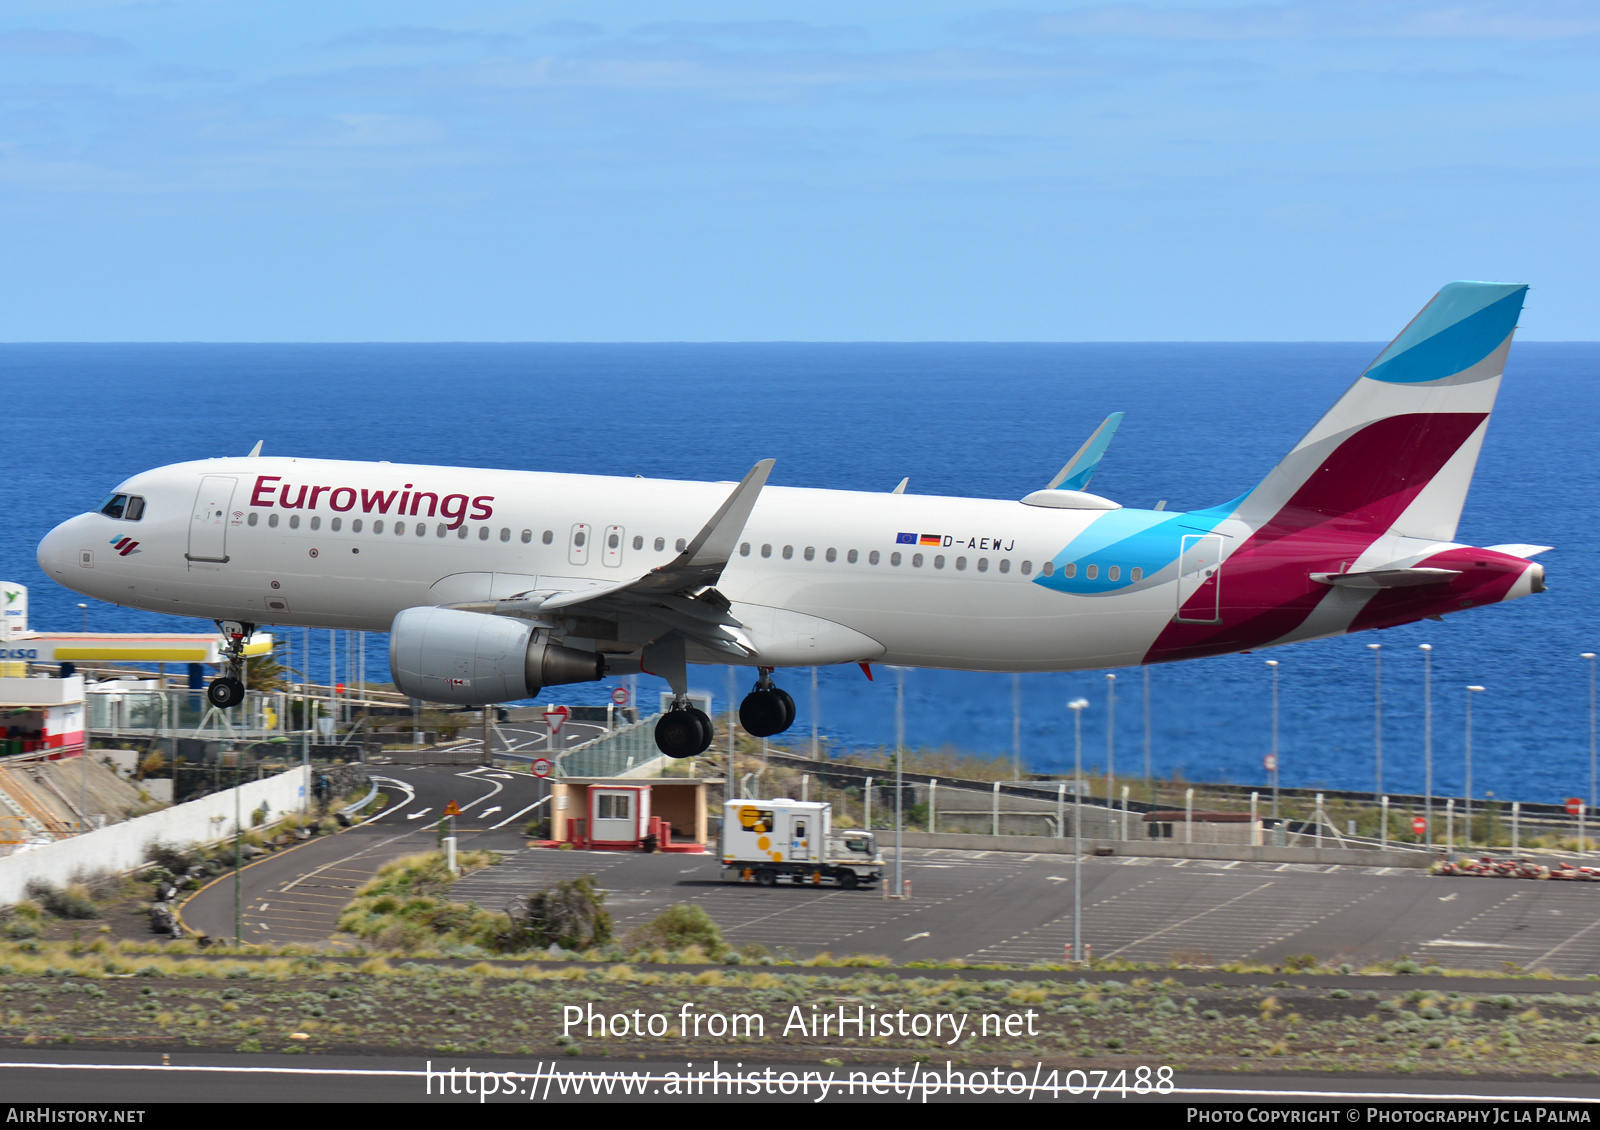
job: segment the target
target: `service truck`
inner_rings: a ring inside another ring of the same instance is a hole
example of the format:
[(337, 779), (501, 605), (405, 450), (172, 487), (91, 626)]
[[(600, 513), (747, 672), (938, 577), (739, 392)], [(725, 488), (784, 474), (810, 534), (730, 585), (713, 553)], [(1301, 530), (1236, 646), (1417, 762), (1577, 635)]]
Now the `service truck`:
[(725, 802), (719, 842), (723, 878), (772, 886), (784, 877), (795, 883), (819, 884), (828, 879), (845, 889), (880, 880), (885, 864), (871, 832), (852, 830), (836, 834), (832, 831), (831, 804), (778, 798), (767, 800), (745, 799)]

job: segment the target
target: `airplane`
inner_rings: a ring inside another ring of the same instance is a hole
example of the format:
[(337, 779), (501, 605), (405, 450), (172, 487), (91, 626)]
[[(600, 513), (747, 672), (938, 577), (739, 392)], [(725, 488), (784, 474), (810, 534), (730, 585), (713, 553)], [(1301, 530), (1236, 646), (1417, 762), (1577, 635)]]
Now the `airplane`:
[(1049, 485), (1014, 501), (905, 494), (906, 481), (883, 493), (768, 486), (773, 460), (760, 461), (736, 484), (276, 457), (211, 458), (138, 473), (117, 486), (99, 509), (62, 521), (37, 547), (40, 569), (69, 589), (116, 604), (215, 620), (227, 641), (229, 666), (207, 689), (220, 708), (243, 700), (243, 647), (259, 624), (390, 631), (390, 667), (402, 694), (433, 702), (474, 706), (532, 698), (544, 687), (642, 672), (665, 679), (675, 696), (655, 727), (661, 751), (690, 758), (711, 746), (711, 720), (688, 701), (687, 664), (754, 666), (759, 677), (739, 709), (744, 729), (765, 738), (794, 723), (794, 701), (772, 678), (785, 667), (871, 663), (998, 672), (1062, 671), (1172, 662), (1393, 626), (1545, 591), (1540, 545), (1463, 546), (1453, 540), (1525, 296), (1525, 285), (1459, 281), (1443, 287), (1262, 482), (1231, 501), (1186, 513), (1124, 507), (1086, 489), (1122, 414), (1111, 415)]

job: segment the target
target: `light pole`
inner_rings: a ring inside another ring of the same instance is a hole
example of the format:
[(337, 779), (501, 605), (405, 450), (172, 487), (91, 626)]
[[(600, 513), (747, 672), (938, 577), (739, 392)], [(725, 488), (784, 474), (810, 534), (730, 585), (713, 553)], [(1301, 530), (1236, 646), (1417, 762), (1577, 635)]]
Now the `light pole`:
[(904, 685), (905, 667), (897, 667), (896, 736), (895, 771), (896, 776), (895, 807), (895, 897), (901, 897), (904, 892), (902, 863), (903, 859), (903, 757), (905, 741), (904, 700)]
[(82, 631), (87, 633), (87, 613), (88, 605), (85, 603), (78, 603), (77, 606), (81, 611), (82, 621)]
[(1114, 742), (1115, 726), (1114, 719), (1115, 687), (1116, 673), (1107, 673), (1105, 677), (1106, 683), (1106, 696), (1108, 716), (1106, 735), (1107, 769), (1107, 788), (1108, 818), (1115, 805), (1114, 790), (1115, 781), (1114, 760)]
[(1424, 749), (1425, 803), (1424, 809), (1425, 829), (1425, 844), (1430, 850), (1433, 845), (1432, 835), (1433, 829), (1432, 816), (1433, 794), (1431, 682), (1431, 660), (1432, 644), (1418, 645), (1424, 656), (1424, 712), (1425, 716)]
[(1275, 821), (1279, 818), (1279, 685), (1278, 660), (1266, 660), (1266, 665), (1270, 668), (1272, 680), (1271, 723), (1271, 744), (1272, 816)]
[(1375, 741), (1375, 795), (1379, 796), (1383, 794), (1382, 708), (1382, 679), (1381, 644), (1374, 643), (1366, 645), (1373, 654), (1375, 661), (1375, 688), (1374, 711)]
[(1143, 673), (1144, 770), (1144, 775), (1147, 787), (1152, 788), (1152, 805), (1154, 801), (1153, 792), (1152, 763), (1151, 690), (1149, 666), (1143, 666)]
[(818, 718), (819, 698), (818, 685), (818, 668), (814, 665), (811, 670), (811, 757), (814, 762), (820, 760), (819, 747)]
[[(1596, 653), (1582, 653), (1581, 658), (1587, 660), (1590, 668), (1589, 711), (1590, 780), (1588, 802), (1591, 811), (1597, 803), (1596, 786)], [(1580, 842), (1580, 851), (1584, 847)]]
[(1020, 673), (1014, 673), (1012, 683), (1013, 731), (1012, 735), (1013, 741), (1014, 779), (1020, 780), (1022, 775), (1021, 764), (1021, 743), (1020, 720), (1022, 693)]
[(1472, 773), (1472, 708), (1473, 694), (1485, 691), (1483, 686), (1472, 685), (1467, 687), (1465, 727), (1465, 787), (1464, 842), (1467, 851), (1471, 850), (1472, 829), (1471, 821)]
[(1081, 878), (1082, 754), (1081, 713), (1089, 704), (1086, 698), (1078, 698), (1068, 703), (1068, 708), (1073, 712), (1075, 740), (1074, 807), (1073, 823), (1074, 827), (1073, 924), (1072, 959), (1076, 963), (1081, 957)]

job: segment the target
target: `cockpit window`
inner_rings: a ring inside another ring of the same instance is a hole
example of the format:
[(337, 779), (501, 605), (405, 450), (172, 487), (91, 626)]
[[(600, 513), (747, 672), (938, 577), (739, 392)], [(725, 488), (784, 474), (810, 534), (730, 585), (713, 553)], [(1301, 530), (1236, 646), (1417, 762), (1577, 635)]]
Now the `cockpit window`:
[(142, 518), (145, 500), (140, 496), (131, 496), (123, 494), (112, 494), (99, 509), (100, 513), (114, 518), (136, 522)]

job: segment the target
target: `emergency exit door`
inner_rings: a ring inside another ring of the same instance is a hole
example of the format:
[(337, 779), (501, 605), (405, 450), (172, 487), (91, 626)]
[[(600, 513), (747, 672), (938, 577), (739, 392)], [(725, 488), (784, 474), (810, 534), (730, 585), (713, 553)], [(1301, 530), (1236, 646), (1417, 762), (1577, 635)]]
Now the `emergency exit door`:
[(198, 491), (191, 520), (187, 561), (226, 563), (229, 559), (226, 548), (226, 538), (233, 496), (237, 483), (235, 478), (222, 476), (204, 476)]

